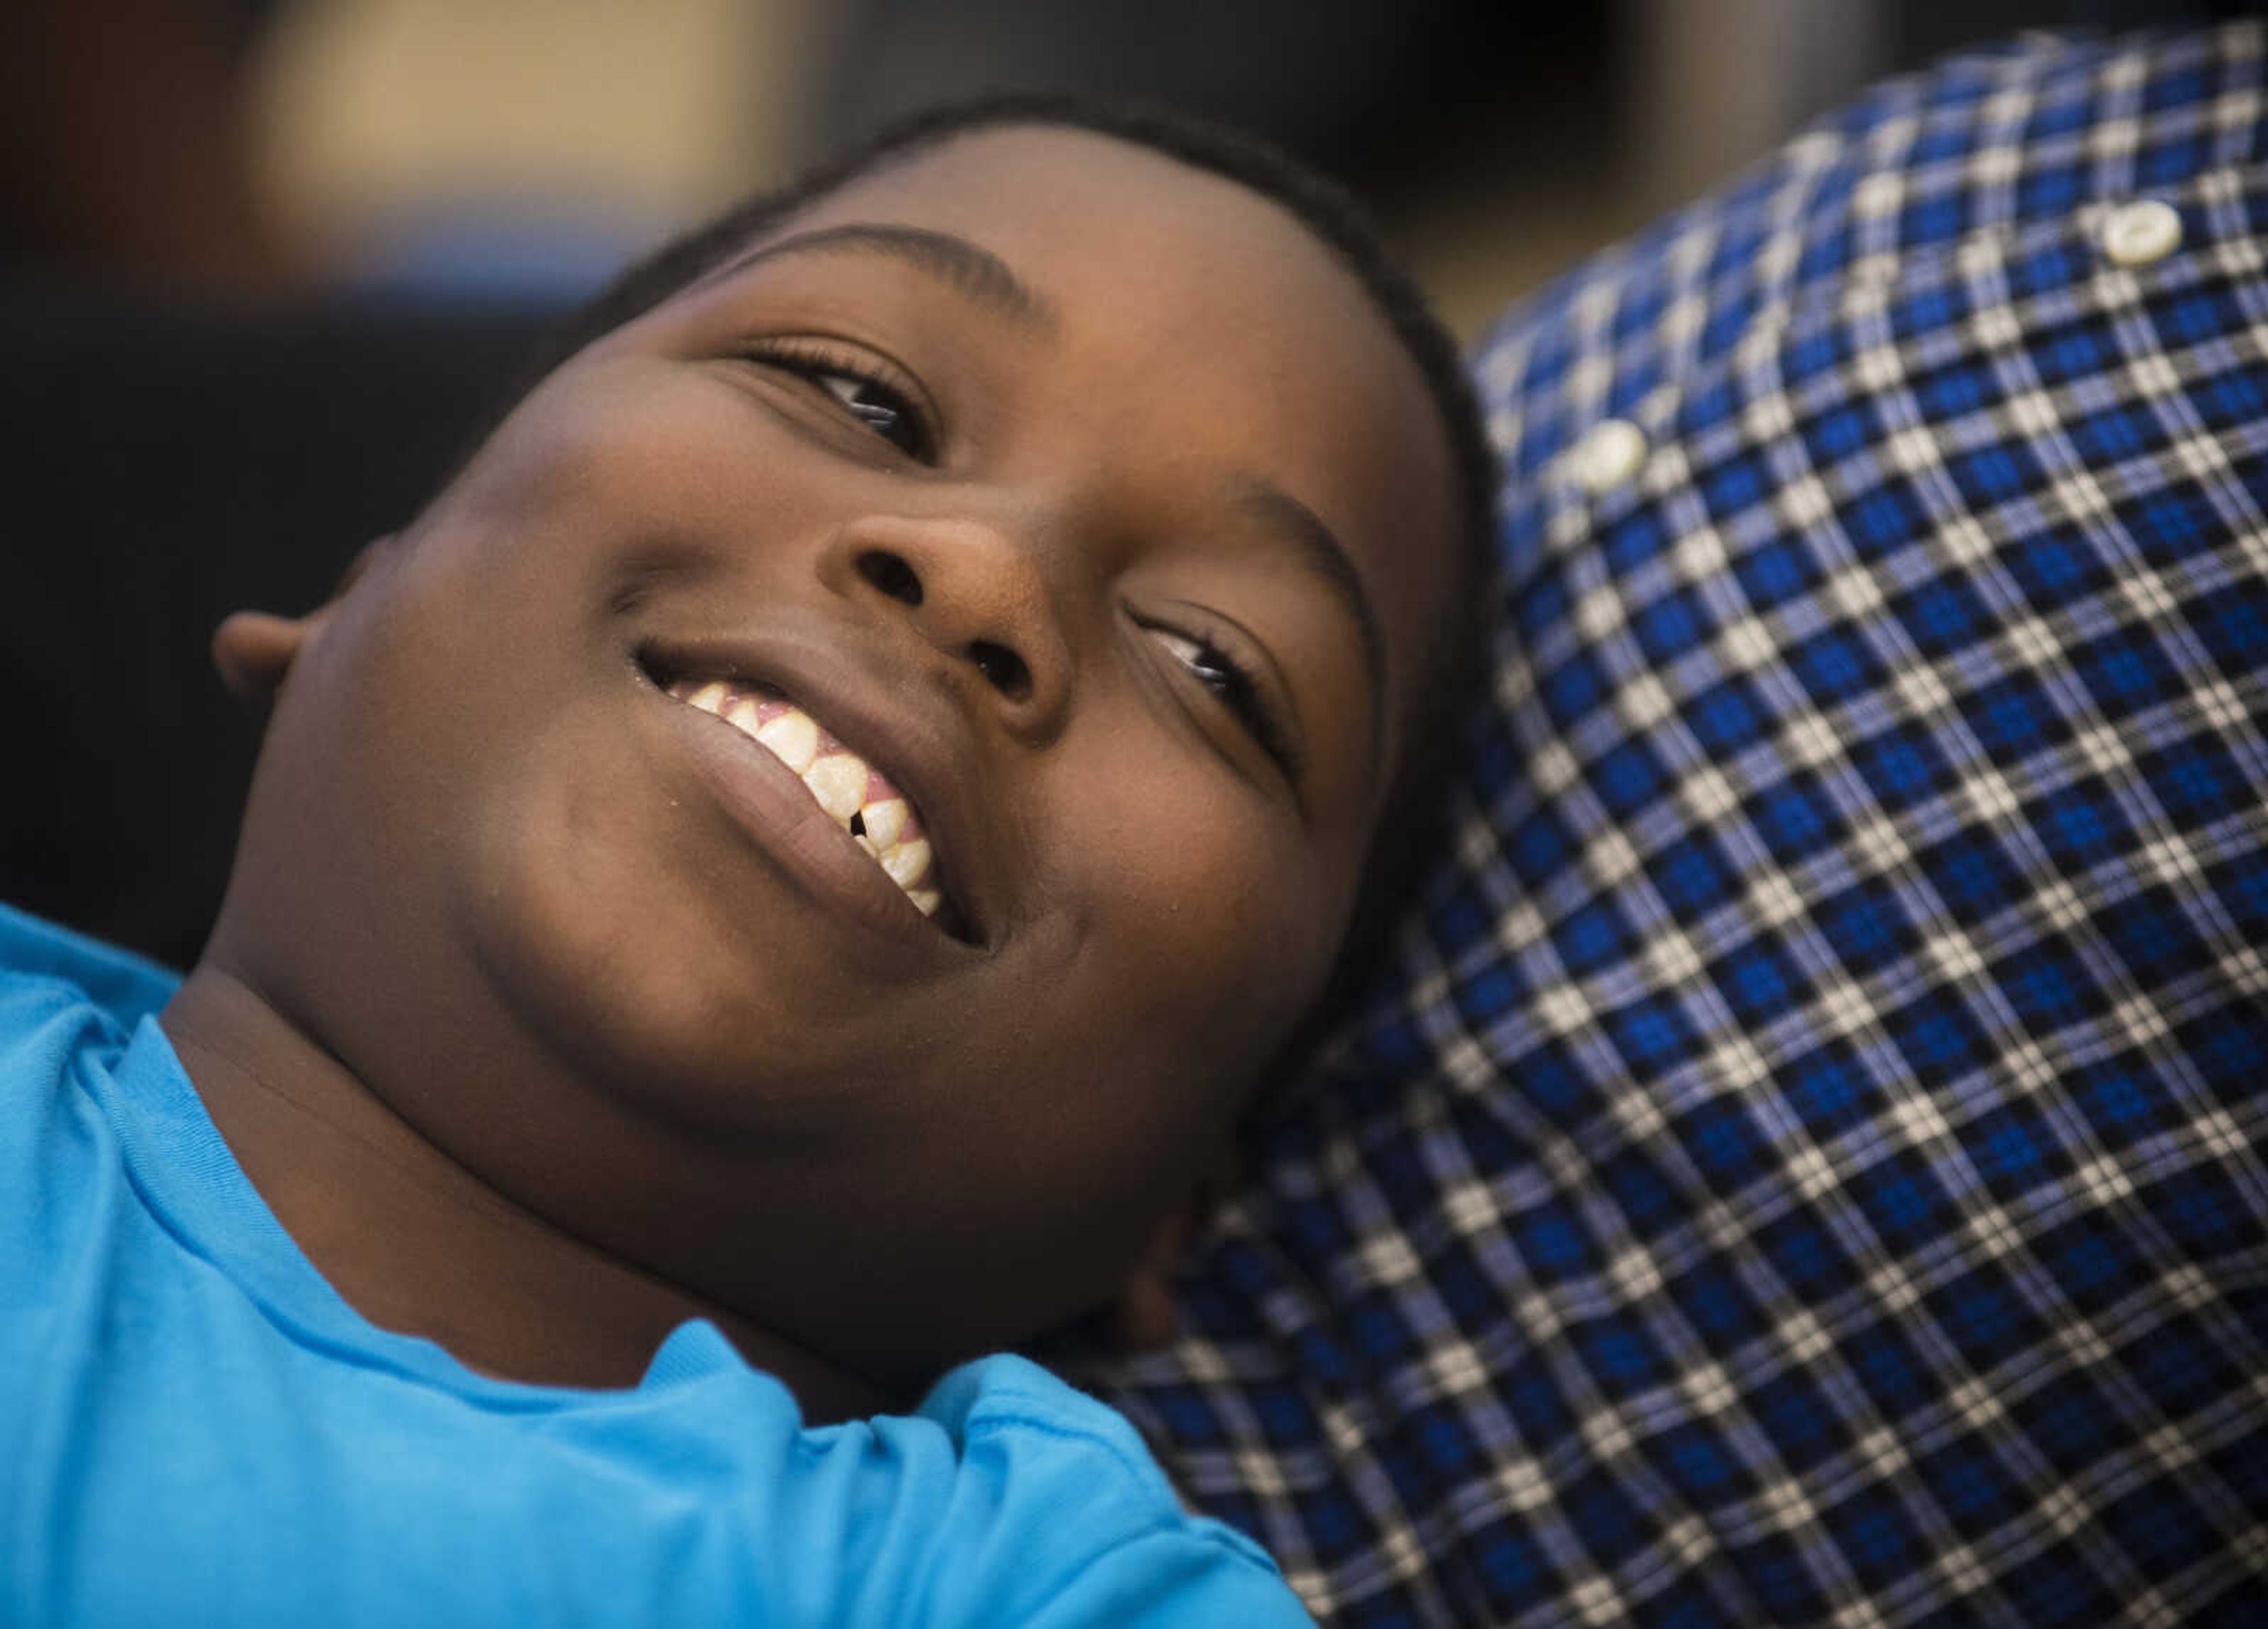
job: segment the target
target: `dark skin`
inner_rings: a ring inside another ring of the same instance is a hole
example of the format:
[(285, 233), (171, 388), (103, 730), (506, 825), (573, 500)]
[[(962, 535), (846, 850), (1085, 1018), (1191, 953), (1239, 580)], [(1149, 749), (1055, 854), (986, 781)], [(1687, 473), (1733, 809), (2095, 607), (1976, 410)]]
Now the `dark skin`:
[[(709, 1316), (822, 1421), (902, 1404), (946, 1365), (1116, 1301), (1132, 1327), (1158, 1332), (1174, 1253), (1247, 1095), (1328, 976), (1423, 674), (1417, 657), (1454, 581), (1455, 518), (1447, 443), (1418, 372), (1349, 274), (1284, 210), (1228, 182), (1095, 134), (1027, 127), (966, 135), (820, 200), (745, 258), (581, 352), (541, 385), (409, 530), (372, 546), (337, 598), (306, 619), (239, 615), (216, 638), (224, 674), (275, 705), (232, 886), (210, 947), (162, 1020), (217, 1124), (276, 1216), (349, 1302), (381, 1326), (431, 1337), (474, 1367), (529, 1382), (630, 1385), (677, 1323)], [(679, 672), (730, 673), (787, 695), (906, 789), (937, 837), (953, 932), (923, 918), (759, 748), (659, 688)]]

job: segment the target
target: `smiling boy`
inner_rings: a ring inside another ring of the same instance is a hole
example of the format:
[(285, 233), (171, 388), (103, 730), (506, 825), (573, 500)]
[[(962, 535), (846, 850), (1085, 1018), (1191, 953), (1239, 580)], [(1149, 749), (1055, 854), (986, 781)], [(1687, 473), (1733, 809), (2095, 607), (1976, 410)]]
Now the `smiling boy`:
[(28, 1254), (0, 1305), (0, 1509), (11, 1622), (128, 1622), (153, 1611), (239, 1622), (543, 1618), (832, 1622), (1297, 1621), (1297, 1608), (1257, 1551), (1219, 1525), (1182, 1516), (1129, 1427), (1026, 1363), (979, 1358), (1113, 1301), (1155, 1308), (1200, 1180), (1332, 969), (1464, 597), (1485, 461), (1439, 335), (1420, 335), (1314, 218), (1239, 180), (1237, 146), (1031, 110), (961, 119), (860, 162), (754, 228), (698, 245), (681, 285), (593, 339), (535, 387), (410, 527), (369, 548), (335, 600), (304, 619), (239, 615), (215, 641), (225, 675), (274, 706), (227, 901), (205, 956), (180, 986), (20, 918), (7, 926), (0, 1183)]

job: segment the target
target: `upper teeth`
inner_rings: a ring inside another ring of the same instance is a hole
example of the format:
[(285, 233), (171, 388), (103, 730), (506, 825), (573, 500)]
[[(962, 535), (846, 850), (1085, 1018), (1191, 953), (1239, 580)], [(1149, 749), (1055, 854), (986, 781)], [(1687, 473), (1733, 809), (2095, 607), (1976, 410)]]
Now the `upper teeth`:
[(819, 805), (852, 836), (924, 916), (934, 916), (943, 902), (936, 883), (933, 851), (915, 811), (887, 778), (826, 732), (812, 717), (786, 701), (736, 682), (677, 680), (666, 687), (673, 697), (731, 723), (771, 753), (799, 776)]

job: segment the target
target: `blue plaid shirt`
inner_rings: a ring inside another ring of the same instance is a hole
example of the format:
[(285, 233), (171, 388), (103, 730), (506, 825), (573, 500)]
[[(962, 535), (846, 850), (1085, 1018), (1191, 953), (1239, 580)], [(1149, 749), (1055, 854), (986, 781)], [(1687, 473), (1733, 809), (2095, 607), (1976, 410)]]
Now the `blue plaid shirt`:
[(1489, 697), (1473, 726), (1454, 837), (1379, 987), (1256, 1152), (1256, 1176), (1185, 1281), (1188, 1335), (1170, 1354), (1091, 1369), (1205, 1506), (1267, 1544), (1317, 1613), (1341, 1625), (2268, 1624), (2268, 184), (2260, 29), (2105, 43), (2033, 40), (1881, 88), (1742, 181), (1513, 313), (1475, 364), (1508, 475), (1500, 516), (1505, 579)]

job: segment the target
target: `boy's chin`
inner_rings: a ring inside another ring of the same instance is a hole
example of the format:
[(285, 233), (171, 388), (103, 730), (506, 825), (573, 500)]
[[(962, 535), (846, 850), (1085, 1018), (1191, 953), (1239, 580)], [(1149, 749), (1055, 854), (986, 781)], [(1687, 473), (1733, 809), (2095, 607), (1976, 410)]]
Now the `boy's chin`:
[(474, 888), (475, 954), (509, 1020), (573, 1075), (634, 1109), (730, 1136), (840, 1124), (886, 1057), (922, 1043), (924, 1013), (946, 1007), (921, 981), (899, 981), (814, 931), (792, 888), (743, 873), (729, 888), (696, 870), (652, 866), (653, 851), (636, 846), (565, 858), (525, 840), (490, 883)]

